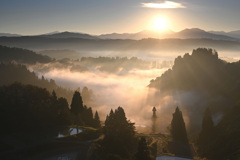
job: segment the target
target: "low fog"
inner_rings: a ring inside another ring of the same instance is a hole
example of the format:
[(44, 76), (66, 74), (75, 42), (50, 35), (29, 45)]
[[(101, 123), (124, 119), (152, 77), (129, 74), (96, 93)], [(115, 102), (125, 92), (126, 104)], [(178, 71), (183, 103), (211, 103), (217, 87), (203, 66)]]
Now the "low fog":
[[(81, 91), (85, 86), (92, 90), (94, 94), (92, 106), (87, 106), (93, 108), (93, 111), (98, 110), (101, 120), (104, 121), (111, 108), (112, 109), (116, 109), (119, 105), (124, 108), (127, 118), (136, 124), (136, 126), (143, 126), (139, 128), (142, 131), (150, 132), (152, 124), (151, 118), (152, 116), (152, 108), (155, 106), (157, 110), (157, 131), (168, 132), (168, 127), (171, 123), (172, 115), (178, 105), (183, 113), (184, 118), (188, 131), (194, 130), (197, 134), (201, 125), (202, 114), (204, 111), (205, 107), (198, 107), (201, 106), (207, 106), (208, 104), (205, 97), (195, 92), (186, 92), (162, 93), (161, 91), (147, 87), (151, 80), (162, 75), (167, 70), (172, 67), (173, 61), (149, 61), (143, 60), (135, 57), (133, 58), (120, 58), (121, 63), (115, 63), (119, 61), (119, 58), (101, 57), (96, 58), (88, 57), (87, 58), (80, 60), (61, 59), (53, 63), (29, 65), (28, 68), (36, 73), (39, 77), (43, 76), (48, 79), (54, 79), (58, 85), (75, 90), (80, 87)], [(191, 119), (192, 126), (200, 127), (198, 128), (193, 128), (189, 127), (189, 120)], [(216, 121), (222, 116), (220, 115), (216, 115)], [(229, 59), (233, 61), (235, 59), (231, 58)], [(229, 60), (226, 57), (225, 60)]]
[[(107, 114), (109, 113), (110, 109), (114, 109), (120, 106), (124, 107), (126, 114), (128, 119), (137, 124), (146, 125), (151, 125), (152, 105), (148, 105), (147, 100), (148, 95), (150, 91), (147, 86), (150, 80), (162, 74), (162, 73), (169, 68), (164, 68), (160, 69), (142, 70), (136, 69), (129, 70), (127, 74), (122, 75), (112, 74), (104, 72), (99, 71), (91, 72), (74, 72), (69, 69), (54, 69), (44, 73), (44, 77), (54, 79), (56, 83), (67, 88), (76, 89), (80, 87), (81, 91), (84, 86), (86, 86), (93, 91), (94, 95), (94, 106), (88, 106), (93, 108), (93, 110), (98, 110), (101, 120), (105, 120)], [(41, 71), (35, 71), (38, 75), (42, 75)]]

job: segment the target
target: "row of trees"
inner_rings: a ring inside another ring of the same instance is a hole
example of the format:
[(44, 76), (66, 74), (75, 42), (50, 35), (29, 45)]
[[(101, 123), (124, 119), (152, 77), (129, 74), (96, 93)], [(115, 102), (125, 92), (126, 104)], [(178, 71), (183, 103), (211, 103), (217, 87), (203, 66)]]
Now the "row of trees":
[(211, 112), (209, 108), (207, 108), (204, 114), (202, 122), (202, 129), (196, 141), (196, 145), (198, 148), (198, 153), (199, 153), (201, 157), (206, 157), (211, 160), (215, 160), (216, 159), (220, 160), (231, 159), (235, 160), (240, 158), (240, 142), (239, 138), (240, 132), (240, 103), (238, 103), (232, 108), (228, 109), (228, 110), (223, 116), (223, 117), (218, 124), (214, 125), (212, 116)]
[(76, 119), (75, 122), (77, 126), (80, 125), (93, 126), (91, 127), (99, 128), (101, 127), (100, 122), (99, 116), (97, 111), (96, 110), (95, 115), (93, 118), (93, 114), (91, 106), (89, 109), (86, 105), (83, 105), (83, 101), (79, 91), (75, 91), (75, 92), (72, 99), (71, 106), (71, 112), (75, 115)]
[[(54, 126), (75, 124), (80, 125), (91, 126), (97, 128), (101, 127), (98, 113), (97, 110), (94, 117), (91, 109), (83, 105), (83, 101), (79, 91), (75, 91), (71, 104), (69, 109), (67, 100), (62, 97), (58, 98), (53, 90), (51, 95), (47, 90), (35, 86), (27, 85), (23, 85), (19, 83), (16, 83), (9, 86), (4, 86), (0, 87), (0, 124), (4, 130), (1, 130), (1, 135), (18, 132), (28, 132), (34, 130), (43, 130)], [(123, 107), (118, 107), (115, 111), (111, 110), (107, 116), (105, 121), (105, 125), (103, 128), (104, 138), (95, 145), (96, 149), (92, 157), (93, 160), (104, 159), (134, 159), (141, 160), (141, 157), (148, 157), (144, 159), (151, 159), (151, 153), (144, 138), (137, 138), (134, 124), (127, 120)], [(237, 105), (226, 112), (221, 121), (215, 127), (213, 122), (211, 113), (209, 109), (205, 111), (202, 122), (202, 129), (196, 142), (198, 148), (198, 152), (202, 157), (206, 157), (210, 159), (235, 159), (240, 156), (239, 147), (240, 143), (238, 139), (240, 122), (239, 113), (240, 115), (240, 105)], [(188, 141), (186, 129), (182, 113), (178, 107), (173, 114), (170, 131), (174, 144), (188, 144)]]
[(79, 92), (77, 90), (74, 94), (71, 105), (71, 109), (69, 108), (68, 101), (62, 97), (58, 98), (54, 90), (51, 94), (45, 89), (30, 85), (24, 85), (20, 83), (15, 83), (8, 86), (0, 86), (0, 124), (5, 130), (1, 130), (1, 134), (7, 134), (17, 132), (19, 131), (28, 132), (31, 130), (44, 130), (44, 128), (50, 128), (56, 126), (63, 126), (75, 124), (76, 122), (73, 115), (79, 114), (80, 119), (79, 124), (96, 128), (100, 128), (100, 121), (97, 110), (94, 118), (93, 116), (92, 109), (87, 107), (88, 106), (83, 106), (82, 98)]
[[(95, 146), (95, 150), (90, 160), (103, 160), (101, 159), (110, 160), (149, 160), (153, 160), (156, 153), (157, 147), (154, 151), (150, 149), (148, 145), (145, 137), (138, 137), (135, 130), (134, 123), (131, 123), (131, 121), (127, 120), (123, 107), (118, 107), (114, 112), (111, 108), (110, 112), (106, 118), (104, 128), (103, 126), (104, 139), (100, 140)], [(188, 146), (188, 140), (184, 121), (182, 115), (182, 113), (178, 107), (177, 107), (174, 114), (173, 113), (173, 118), (171, 124), (171, 131), (172, 139), (175, 144), (185, 145), (186, 143)]]
[(0, 60), (3, 62), (9, 62), (14, 61), (27, 64), (35, 64), (37, 62), (44, 63), (48, 63), (53, 61), (53, 59), (47, 56), (41, 55), (29, 50), (20, 48), (12, 47), (8, 47), (0, 45)]
[[(15, 63), (11, 62), (13, 63), (0, 63), (0, 75), (5, 78), (0, 78), (0, 86), (3, 85), (10, 85), (14, 83), (15, 82), (19, 82), (23, 84), (28, 84), (36, 86), (43, 88), (46, 88), (50, 93), (54, 90), (57, 96), (59, 97), (63, 97), (67, 99), (68, 103), (71, 103), (72, 98), (74, 93), (71, 89), (67, 89), (60, 86), (56, 84), (56, 82), (52, 79), (49, 80), (43, 76), (39, 79), (37, 75), (33, 72), (30, 72), (25, 65)], [(87, 88), (88, 87), (83, 87), (81, 93), (79, 88), (76, 90), (80, 92), (85, 105), (90, 106), (94, 106), (94, 94), (92, 90)], [(11, 74), (8, 73), (13, 73)]]
[(133, 123), (126, 118), (124, 110), (122, 107), (118, 107), (115, 111), (111, 110), (109, 114), (107, 116), (105, 122), (105, 126), (103, 127), (104, 139), (100, 140), (99, 142), (95, 144), (95, 150), (91, 157), (91, 160), (103, 160), (101, 159), (108, 160), (151, 160), (153, 159), (145, 138), (144, 137), (138, 138), (136, 134), (135, 128)]
[[(240, 159), (240, 142), (239, 138), (240, 132), (240, 103), (237, 103), (234, 107), (230, 108), (224, 113), (223, 117), (218, 124), (214, 125), (213, 117), (210, 108), (206, 108), (206, 109), (203, 115), (202, 122), (202, 127), (200, 133), (194, 141), (197, 148), (197, 152), (200, 157), (205, 157), (210, 160), (214, 160), (216, 159), (220, 160), (231, 159)], [(181, 144), (180, 147), (184, 147), (184, 144), (188, 144), (188, 140), (184, 120), (183, 121), (182, 113), (178, 106), (173, 114), (173, 118), (171, 124), (171, 133), (172, 139), (175, 144), (175, 147), (178, 147), (178, 144)], [(180, 149), (183, 153), (185, 151)]]
[(19, 82), (26, 85), (28, 84), (36, 86), (41, 88), (45, 88), (50, 92), (52, 92), (54, 90), (56, 92), (57, 96), (66, 98), (68, 101), (69, 102), (70, 102), (74, 92), (72, 90), (61, 87), (57, 85), (55, 81), (51, 79), (49, 80), (47, 79), (43, 76), (39, 79), (37, 75), (33, 72), (30, 72), (25, 65), (14, 63), (0, 63), (0, 75), (5, 78), (0, 78), (0, 86), (5, 85), (10, 85), (14, 83), (15, 82)]

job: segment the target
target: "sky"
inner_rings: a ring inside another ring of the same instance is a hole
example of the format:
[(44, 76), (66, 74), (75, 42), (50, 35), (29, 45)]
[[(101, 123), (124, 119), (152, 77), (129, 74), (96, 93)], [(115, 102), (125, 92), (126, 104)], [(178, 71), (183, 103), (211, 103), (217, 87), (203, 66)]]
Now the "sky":
[[(150, 0), (0, 0), (0, 33), (15, 33), (25, 35), (33, 35), (47, 33), (55, 31), (64, 31), (88, 33), (91, 34), (96, 35), (115, 32), (118, 33), (133, 33), (145, 30), (150, 30), (158, 28), (153, 24), (156, 24), (156, 19), (160, 17), (164, 19), (165, 26), (165, 30), (179, 31), (188, 28), (200, 28), (209, 31), (229, 31), (240, 30), (240, 0), (156, 0), (148, 1)], [(160, 21), (157, 25), (164, 25)]]

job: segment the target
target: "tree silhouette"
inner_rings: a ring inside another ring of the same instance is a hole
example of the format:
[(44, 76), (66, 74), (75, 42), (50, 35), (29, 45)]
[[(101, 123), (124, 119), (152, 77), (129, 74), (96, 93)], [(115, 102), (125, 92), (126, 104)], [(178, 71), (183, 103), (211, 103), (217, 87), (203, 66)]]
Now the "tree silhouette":
[(57, 101), (57, 98), (56, 93), (53, 89), (52, 93), (52, 97), (54, 101)]
[(84, 109), (81, 116), (82, 116), (84, 125), (89, 126), (94, 126), (94, 121), (93, 117), (92, 108), (91, 107), (89, 108), (85, 105), (84, 104)]
[(203, 134), (207, 133), (212, 132), (212, 131), (214, 128), (214, 124), (212, 119), (212, 115), (210, 109), (208, 108), (207, 107), (204, 113), (204, 116), (202, 122), (202, 132)]
[(151, 160), (150, 153), (149, 149), (146, 142), (146, 139), (143, 137), (142, 136), (138, 143), (138, 149), (136, 155), (136, 160)]
[[(0, 85), (10, 85), (14, 83), (15, 82), (19, 82), (23, 84), (28, 84), (36, 86), (43, 88), (45, 88), (50, 92), (54, 91), (55, 92), (57, 96), (67, 98), (68, 102), (71, 102), (72, 97), (74, 92), (72, 90), (63, 88), (57, 85), (54, 80), (50, 79), (51, 80), (47, 80), (43, 75), (40, 79), (34, 72), (30, 72), (25, 65), (18, 64), (14, 63), (0, 63), (0, 76), (5, 78), (0, 78)], [(11, 73), (13, 74), (8, 74)]]
[(156, 111), (157, 111), (155, 107), (153, 107), (152, 112), (153, 110), (152, 123), (152, 133), (155, 133), (156, 129), (156, 118), (157, 120)]
[(111, 109), (109, 116), (107, 116), (104, 129), (105, 137), (102, 143), (102, 148), (105, 154), (111, 154), (118, 155), (123, 158), (129, 158), (136, 148), (136, 141), (134, 124), (127, 120), (124, 110), (122, 107), (118, 107), (114, 113)]
[(106, 116), (105, 125), (106, 126), (108, 126), (109, 122), (113, 120), (114, 114), (113, 110), (111, 108), (109, 115)]
[(95, 122), (94, 127), (99, 128), (101, 127), (100, 120), (97, 110), (95, 113), (94, 120), (94, 124)]
[(175, 113), (173, 113), (173, 118), (171, 124), (171, 135), (173, 139), (174, 142), (187, 143), (188, 143), (188, 140), (186, 130), (185, 124), (183, 118), (182, 113), (179, 108), (178, 106), (175, 111)]
[(0, 86), (0, 123), (3, 128), (4, 126), (4, 132), (8, 133), (15, 132), (17, 133), (21, 131), (27, 134), (26, 132), (37, 130), (41, 129), (44, 133), (44, 128), (53, 128), (53, 126), (60, 125), (56, 123), (58, 115), (57, 114), (57, 110), (55, 110), (56, 106), (51, 94), (45, 89), (30, 85), (24, 85), (20, 83), (15, 83), (9, 86)]
[(69, 106), (67, 100), (65, 98), (61, 97), (57, 100), (57, 107), (58, 113), (57, 118), (58, 124), (63, 125), (68, 125), (72, 124), (72, 118), (71, 113), (68, 106)]
[(80, 92), (76, 91), (75, 92), (72, 99), (71, 108), (71, 112), (75, 115), (76, 119), (77, 131), (78, 133), (79, 118), (80, 114), (83, 110), (83, 103), (82, 98), (80, 94)]
[(208, 143), (212, 141), (211, 140), (213, 135), (214, 128), (214, 124), (212, 118), (211, 112), (209, 108), (205, 108), (207, 109), (205, 110), (202, 122), (202, 129), (199, 135), (199, 138), (197, 143), (199, 148), (199, 153), (203, 156), (207, 156), (208, 147)]

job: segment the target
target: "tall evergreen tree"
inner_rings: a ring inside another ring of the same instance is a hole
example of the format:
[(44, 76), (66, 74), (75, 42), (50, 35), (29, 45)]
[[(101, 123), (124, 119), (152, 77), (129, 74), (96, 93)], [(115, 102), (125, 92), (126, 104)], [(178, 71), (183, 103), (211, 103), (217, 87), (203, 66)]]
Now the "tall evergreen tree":
[(110, 113), (105, 122), (104, 133), (105, 131), (105, 137), (102, 144), (102, 148), (106, 155), (107, 154), (112, 154), (117, 155), (123, 158), (129, 158), (131, 154), (135, 151), (136, 143), (135, 131), (134, 124), (127, 120), (125, 113), (122, 107), (118, 107), (114, 113), (111, 109)]
[(153, 107), (152, 112), (153, 110), (152, 123), (152, 133), (155, 133), (156, 131), (156, 118), (157, 120), (156, 111), (157, 111), (155, 107)]
[(72, 118), (71, 113), (68, 106), (69, 106), (67, 100), (65, 98), (61, 97), (57, 100), (57, 111), (58, 109), (57, 120), (59, 122), (56, 122), (60, 125), (68, 125), (72, 124)]
[(171, 135), (173, 139), (174, 142), (187, 143), (188, 143), (187, 133), (186, 130), (185, 123), (183, 119), (182, 113), (179, 108), (178, 106), (175, 111), (175, 113), (173, 113), (173, 118), (171, 124)]
[(72, 99), (71, 106), (71, 112), (75, 115), (76, 119), (77, 130), (78, 132), (79, 118), (80, 114), (83, 110), (83, 103), (82, 98), (80, 94), (80, 92), (76, 91), (75, 92)]
[(214, 129), (214, 124), (212, 118), (211, 112), (209, 108), (205, 108), (207, 109), (205, 110), (202, 122), (202, 129), (199, 135), (198, 142), (197, 141), (199, 152), (202, 156), (207, 156), (208, 146), (210, 145), (208, 145), (212, 138)]
[(52, 97), (54, 101), (57, 101), (57, 98), (56, 93), (53, 89), (52, 93)]
[(212, 115), (210, 110), (209, 108), (205, 108), (207, 109), (205, 110), (202, 122), (202, 132), (203, 134), (207, 133), (211, 133), (214, 128), (214, 124), (212, 119)]
[(136, 160), (151, 160), (150, 153), (149, 149), (146, 142), (146, 139), (143, 137), (142, 136), (138, 143), (138, 149), (136, 155)]
[(97, 128), (100, 128), (101, 127), (100, 120), (97, 110), (95, 113), (94, 119), (95, 125), (93, 125)]
[(94, 126), (94, 121), (93, 117), (92, 108), (90, 107), (91, 108), (87, 108), (87, 106), (84, 106), (84, 111), (82, 117), (83, 115), (83, 123), (88, 126)]
[(51, 110), (54, 115), (55, 115), (54, 119), (57, 120), (58, 109), (57, 104), (57, 98), (56, 93), (53, 89), (51, 97), (52, 99), (52, 105)]
[(106, 126), (108, 126), (109, 122), (113, 120), (114, 113), (112, 109), (111, 108), (109, 115), (106, 116), (105, 125)]

